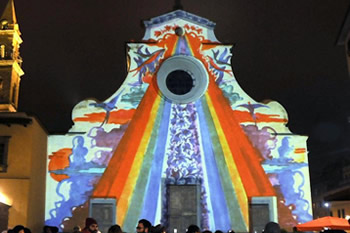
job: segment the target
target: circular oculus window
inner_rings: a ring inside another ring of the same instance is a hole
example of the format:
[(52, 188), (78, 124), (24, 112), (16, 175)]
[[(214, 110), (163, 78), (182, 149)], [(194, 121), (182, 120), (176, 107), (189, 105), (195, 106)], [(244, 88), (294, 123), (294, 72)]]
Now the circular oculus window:
[(162, 63), (157, 75), (157, 83), (160, 90), (165, 97), (171, 101), (177, 103), (188, 103), (193, 102), (200, 98), (204, 94), (207, 89), (208, 85), (208, 75), (202, 63), (197, 59), (191, 56), (177, 55), (169, 58)]

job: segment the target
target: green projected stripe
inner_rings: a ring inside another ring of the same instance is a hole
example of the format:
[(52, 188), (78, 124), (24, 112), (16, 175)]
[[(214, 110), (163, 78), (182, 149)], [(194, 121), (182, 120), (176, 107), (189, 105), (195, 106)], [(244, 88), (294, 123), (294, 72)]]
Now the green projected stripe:
[(219, 138), (212, 118), (209, 109), (208, 105), (205, 99), (206, 98), (202, 98), (202, 102), (203, 110), (205, 114), (206, 120), (210, 134), (210, 135), (215, 156), (215, 160), (217, 165), (225, 196), (231, 221), (231, 225), (235, 230), (240, 231), (247, 231), (248, 227), (244, 224), (245, 222), (242, 211), (241, 212), (236, 193), (232, 182), (221, 146)]
[(124, 219), (123, 229), (127, 231), (134, 231), (135, 223), (137, 223), (141, 214), (145, 195), (147, 191), (146, 189), (152, 166), (153, 159), (159, 130), (165, 102), (162, 98), (158, 111), (157, 116), (154, 124), (150, 139), (144, 158), (140, 172), (135, 188), (133, 191), (133, 195), (129, 206), (125, 220)]

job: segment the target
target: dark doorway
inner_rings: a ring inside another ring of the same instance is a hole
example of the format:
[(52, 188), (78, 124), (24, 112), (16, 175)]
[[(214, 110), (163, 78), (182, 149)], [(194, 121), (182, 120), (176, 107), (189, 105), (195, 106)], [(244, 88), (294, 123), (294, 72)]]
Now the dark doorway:
[(174, 229), (178, 233), (186, 232), (186, 229), (189, 225), (194, 224), (199, 226), (200, 222), (200, 189), (199, 185), (170, 185), (167, 187), (169, 192), (168, 207), (168, 232), (174, 233)]
[(0, 202), (0, 232), (1, 232), (8, 229), (8, 222), (9, 212), (9, 208), (12, 207), (8, 205)]
[(116, 221), (116, 200), (114, 199), (104, 199), (96, 198), (90, 200), (90, 211), (89, 215), (97, 221), (100, 232), (107, 233), (110, 226), (114, 225)]
[(270, 220), (269, 205), (267, 204), (250, 204), (249, 208), (250, 218), (250, 232), (254, 233), (258, 233), (263, 232), (266, 222), (267, 224)]

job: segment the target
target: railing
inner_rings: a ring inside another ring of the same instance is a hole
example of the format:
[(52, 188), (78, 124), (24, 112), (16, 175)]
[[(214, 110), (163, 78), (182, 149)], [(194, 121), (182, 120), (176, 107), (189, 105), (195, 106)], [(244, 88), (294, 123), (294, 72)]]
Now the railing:
[(23, 61), (22, 57), (17, 53), (18, 54), (11, 53), (9, 54), (7, 54), (3, 57), (0, 56), (0, 62), (2, 61), (6, 61), (11, 60), (16, 61), (21, 67), (21, 65)]

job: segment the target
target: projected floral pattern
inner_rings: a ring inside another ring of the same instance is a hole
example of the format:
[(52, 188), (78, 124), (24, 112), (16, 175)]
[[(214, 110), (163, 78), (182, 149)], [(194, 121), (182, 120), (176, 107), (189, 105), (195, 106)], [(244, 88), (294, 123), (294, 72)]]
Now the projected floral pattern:
[[(170, 132), (170, 139), (169, 146), (166, 150), (167, 164), (165, 184), (175, 184), (179, 185), (194, 184), (200, 184), (201, 188), (201, 195), (200, 199), (201, 201), (202, 219), (201, 224), (204, 229), (209, 229), (207, 202), (206, 189), (202, 181), (203, 179), (203, 172), (201, 168), (202, 164), (201, 157), (201, 153), (198, 135), (198, 119), (196, 113), (195, 104), (189, 104), (179, 105), (172, 105), (170, 126), (169, 130)], [(168, 215), (167, 208), (163, 208), (163, 225), (168, 226), (166, 216)], [(167, 196), (165, 193), (162, 205), (167, 206)]]

